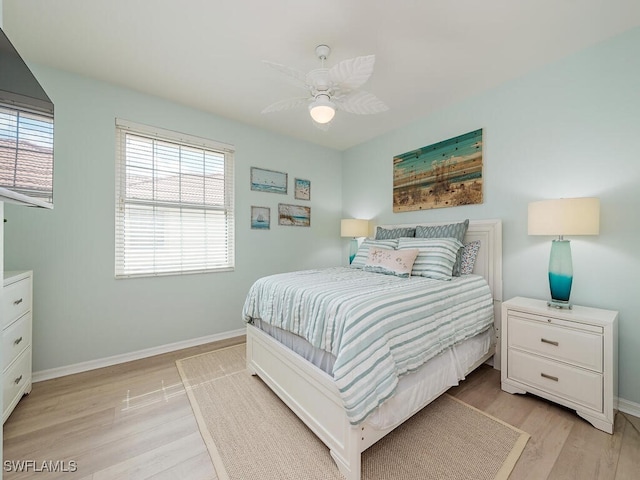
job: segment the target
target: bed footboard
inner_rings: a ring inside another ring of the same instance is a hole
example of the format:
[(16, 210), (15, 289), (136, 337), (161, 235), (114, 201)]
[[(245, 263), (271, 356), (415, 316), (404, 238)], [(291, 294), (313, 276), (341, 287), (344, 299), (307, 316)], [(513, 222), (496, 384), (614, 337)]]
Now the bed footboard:
[(250, 373), (257, 374), (314, 433), (328, 448), (340, 472), (349, 480), (361, 480), (360, 454), (363, 449), (363, 439), (360, 433), (361, 427), (353, 427), (347, 419), (339, 393), (331, 377), (254, 326), (249, 324), (247, 328), (247, 368)]
[[(352, 426), (348, 420), (337, 388), (331, 376), (315, 366), (255, 326), (247, 324), (247, 370), (252, 374), (257, 374), (312, 431), (329, 449), (331, 455), (339, 470), (347, 480), (361, 480), (361, 453), (389, 433), (398, 425), (410, 417), (450, 388), (450, 385), (443, 383), (435, 394), (423, 402), (421, 407), (412, 412), (398, 424), (386, 429), (374, 428), (366, 422), (357, 426)], [(471, 366), (466, 373), (471, 372), (491, 357), (496, 349), (493, 343), (488, 352)]]

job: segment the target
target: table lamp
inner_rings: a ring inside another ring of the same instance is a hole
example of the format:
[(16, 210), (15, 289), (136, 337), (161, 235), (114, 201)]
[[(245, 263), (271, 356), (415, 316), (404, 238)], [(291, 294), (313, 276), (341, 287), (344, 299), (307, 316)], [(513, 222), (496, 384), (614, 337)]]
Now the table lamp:
[(559, 236), (552, 242), (549, 265), (549, 282), (551, 298), (547, 305), (556, 308), (571, 308), (569, 301), (573, 277), (573, 273), (570, 242), (564, 239), (564, 235), (597, 235), (599, 231), (599, 218), (600, 206), (598, 198), (569, 198), (565, 199), (546, 200), (529, 203), (528, 208), (528, 235), (548, 235)]
[(358, 246), (357, 237), (366, 237), (369, 233), (369, 221), (362, 219), (341, 219), (341, 237), (351, 237), (349, 257), (349, 264), (351, 264), (357, 252)]

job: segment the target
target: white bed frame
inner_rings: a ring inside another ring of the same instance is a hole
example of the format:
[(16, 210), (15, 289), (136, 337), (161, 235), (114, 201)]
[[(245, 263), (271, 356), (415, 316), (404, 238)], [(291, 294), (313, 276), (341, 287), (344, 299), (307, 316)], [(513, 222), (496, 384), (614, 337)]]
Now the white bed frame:
[[(349, 480), (361, 480), (361, 453), (391, 431), (394, 427), (382, 430), (370, 426), (366, 421), (361, 425), (353, 426), (349, 423), (337, 388), (332, 377), (251, 324), (247, 324), (247, 368), (250, 373), (257, 374), (326, 445), (340, 472)], [(499, 353), (500, 318), (502, 297), (502, 236), (500, 220), (471, 220), (464, 242), (481, 239), (481, 246), (474, 268), (474, 273), (485, 277), (490, 285), (494, 300), (496, 347), (473, 365), (470, 372), (493, 356), (493, 367), (499, 369), (500, 364)], [(422, 406), (403, 420), (407, 419), (447, 390), (447, 385), (438, 394), (426, 400)], [(388, 228), (412, 225), (384, 225)], [(438, 225), (433, 223), (419, 225)]]

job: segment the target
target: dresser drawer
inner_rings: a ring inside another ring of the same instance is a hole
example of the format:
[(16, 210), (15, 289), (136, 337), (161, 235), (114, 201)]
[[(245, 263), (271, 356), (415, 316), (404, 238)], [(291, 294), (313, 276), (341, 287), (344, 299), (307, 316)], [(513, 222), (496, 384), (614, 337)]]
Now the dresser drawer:
[(509, 315), (508, 320), (508, 345), (569, 363), (601, 373), (603, 368), (602, 360), (603, 356), (603, 337), (599, 334), (530, 320), (517, 316)]
[(24, 351), (20, 355), (7, 371), (3, 375), (3, 417), (8, 408), (16, 398), (23, 393), (26, 386), (31, 380), (31, 348), (29, 347)]
[(576, 404), (584, 406), (599, 412), (603, 412), (603, 380), (602, 375), (516, 350), (510, 349), (508, 353), (508, 376), (515, 380), (568, 400)]
[(31, 312), (28, 312), (15, 322), (5, 329), (2, 333), (2, 370), (4, 371), (21, 352), (30, 345), (31, 333)]
[(5, 286), (3, 291), (2, 300), (3, 328), (18, 318), (31, 309), (31, 278), (29, 277)]

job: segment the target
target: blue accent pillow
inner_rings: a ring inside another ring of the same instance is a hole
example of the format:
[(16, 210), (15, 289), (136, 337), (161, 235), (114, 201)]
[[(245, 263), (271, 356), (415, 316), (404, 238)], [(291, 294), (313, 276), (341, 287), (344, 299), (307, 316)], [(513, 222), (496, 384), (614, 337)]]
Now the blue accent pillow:
[(462, 242), (467, 231), (469, 223), (468, 218), (464, 221), (459, 223), (432, 226), (420, 225), (416, 226), (415, 235), (416, 238), (454, 238), (461, 242)]
[(396, 239), (402, 237), (415, 237), (416, 228), (412, 227), (400, 227), (388, 229), (381, 227), (377, 227), (375, 237), (376, 240), (387, 239)]

